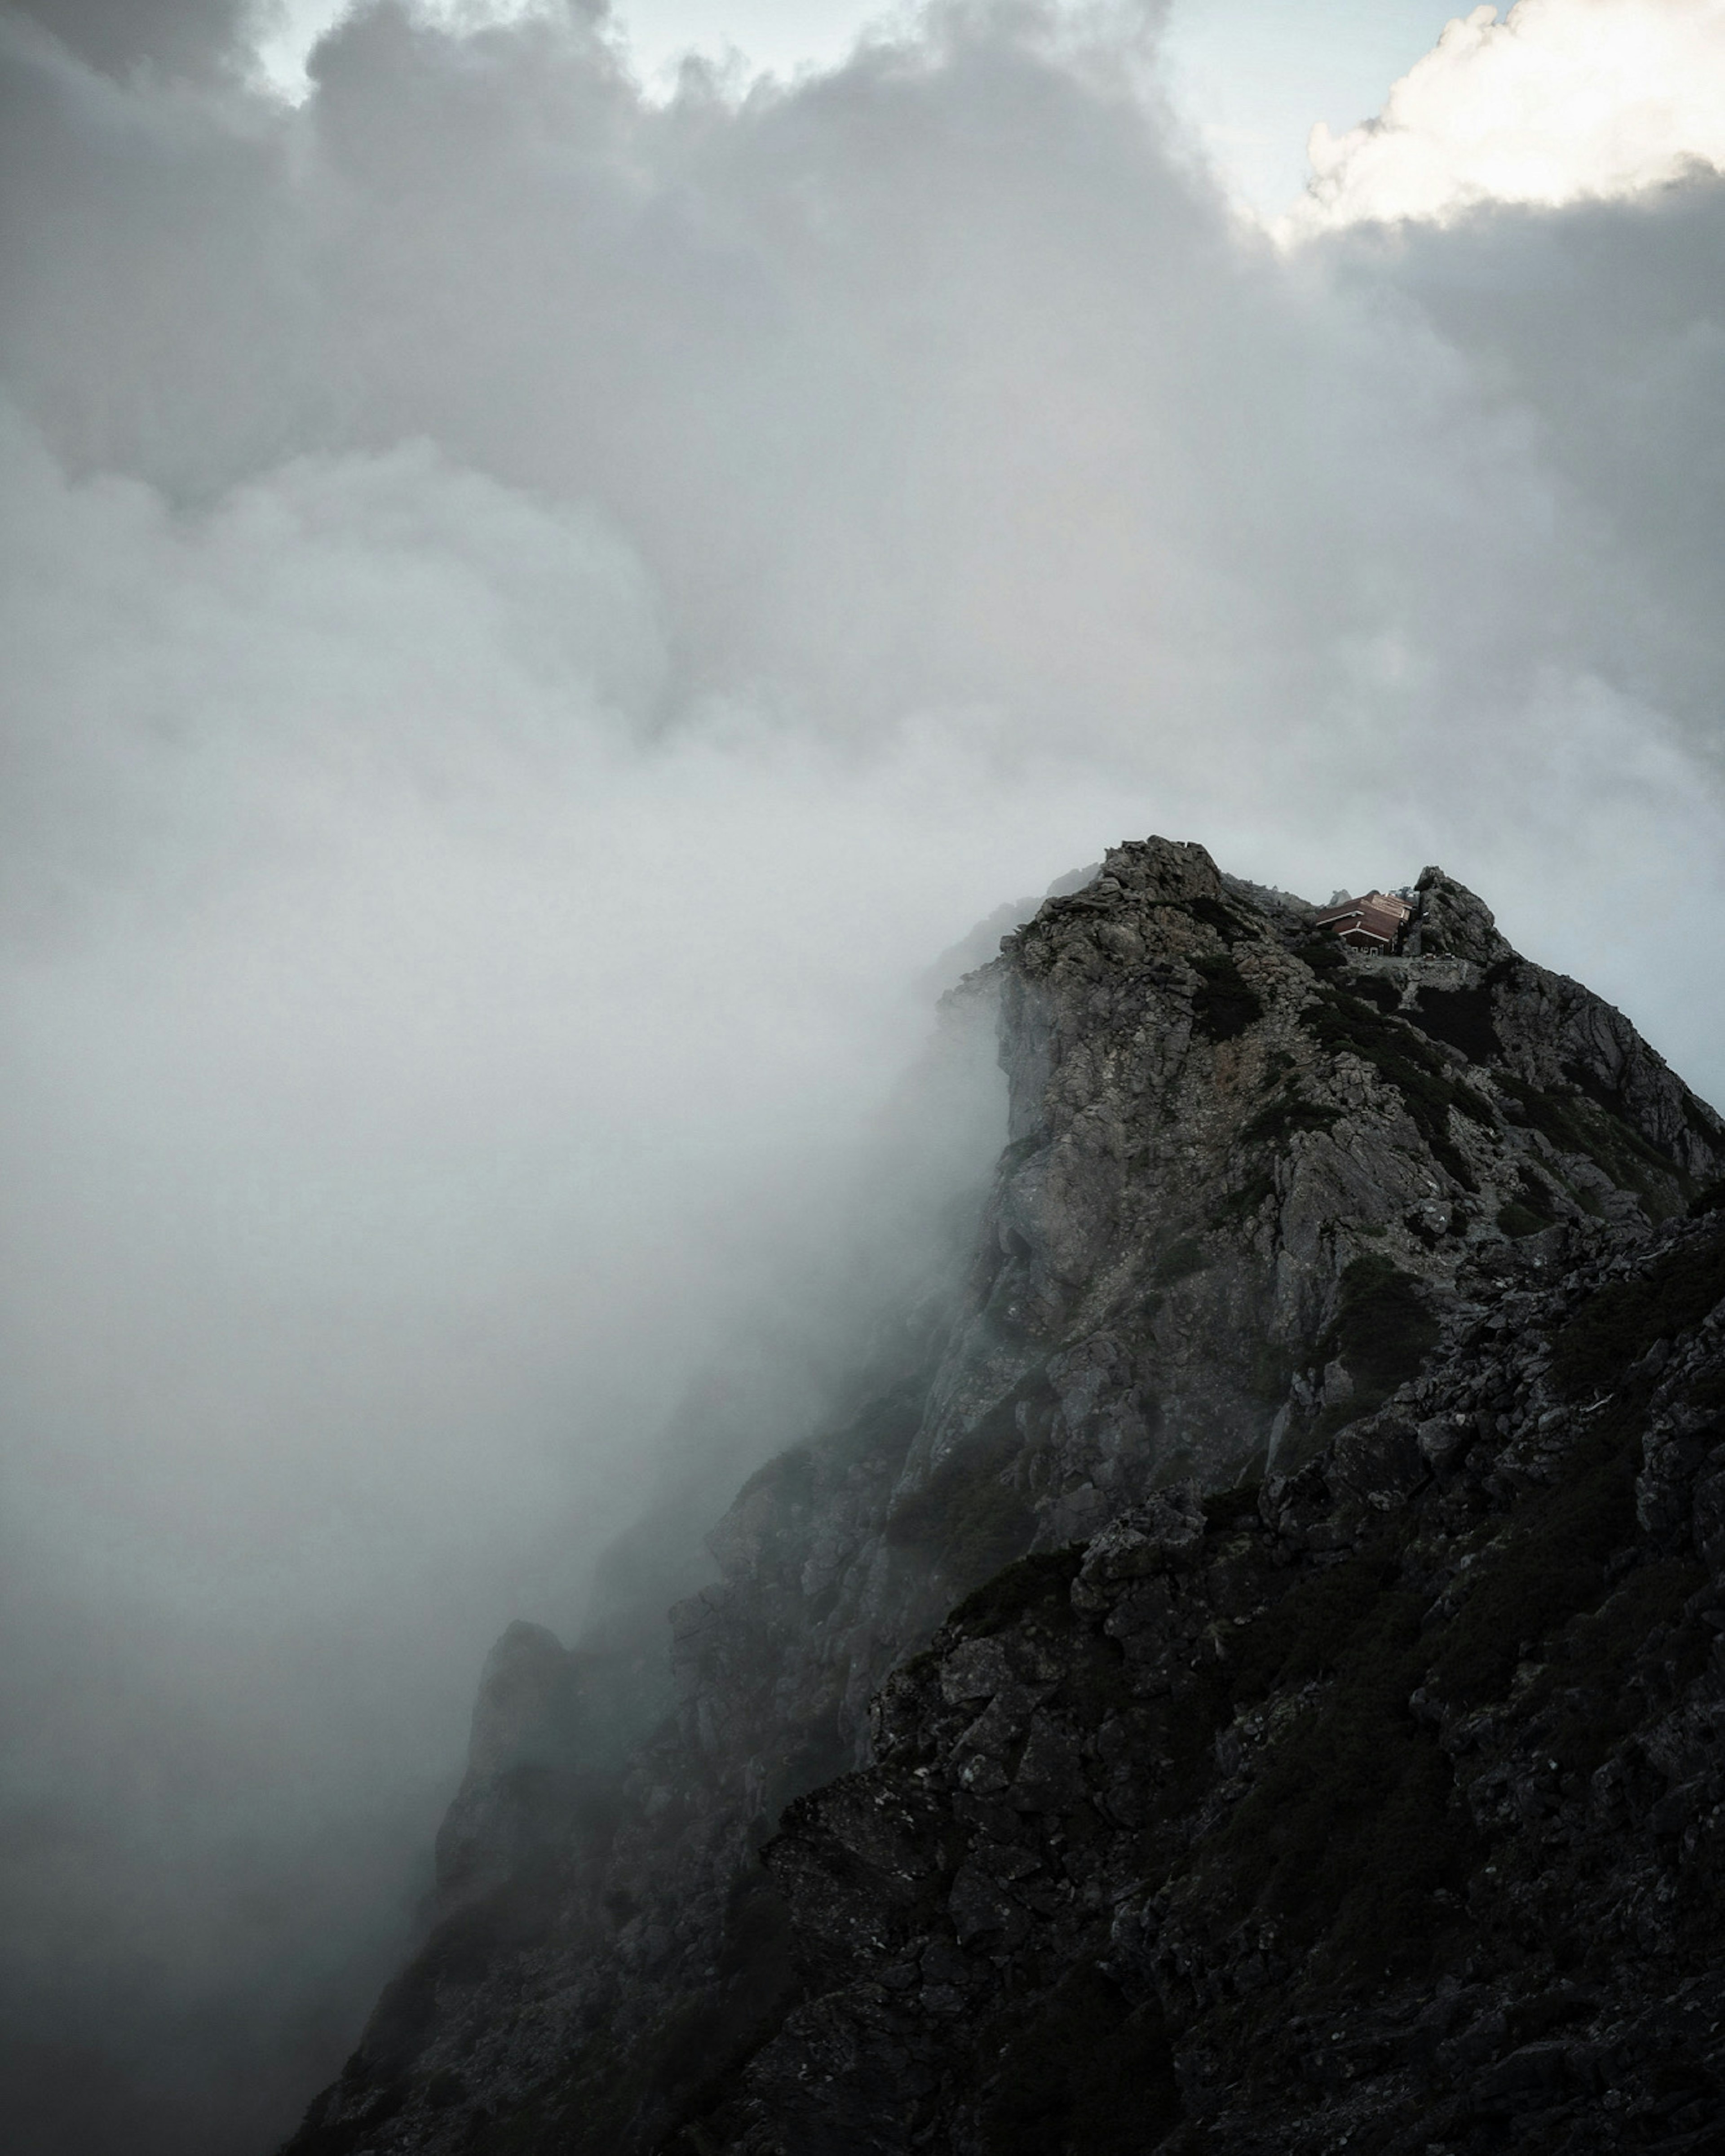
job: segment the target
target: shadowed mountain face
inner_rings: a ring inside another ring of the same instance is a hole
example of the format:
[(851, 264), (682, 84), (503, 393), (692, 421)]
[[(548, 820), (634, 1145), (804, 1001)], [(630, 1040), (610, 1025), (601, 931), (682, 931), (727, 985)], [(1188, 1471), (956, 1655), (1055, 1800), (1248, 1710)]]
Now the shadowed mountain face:
[(1609, 1007), (1513, 953), (1478, 898), (1428, 869), (1399, 956), (1347, 952), (1301, 901), (1224, 877), (1202, 849), (1154, 839), (1117, 848), (1083, 890), (1049, 901), (957, 997), (998, 1010), (1012, 1123), (968, 1277), (835, 1428), (756, 1474), (709, 1538), (720, 1579), (673, 1609), (668, 1668), (659, 1625), (624, 1607), (572, 1651), (531, 1627), (506, 1635), (485, 1676), (468, 1777), (440, 1839), (441, 1917), (290, 2145), (296, 2156), (354, 2152), (1010, 2152), (1712, 2148), (1722, 1989), (1711, 1969), (1725, 1696), (1712, 1643), (1725, 1620), (1725, 1214), (1707, 1209), (1725, 1164), (1725, 1128)]

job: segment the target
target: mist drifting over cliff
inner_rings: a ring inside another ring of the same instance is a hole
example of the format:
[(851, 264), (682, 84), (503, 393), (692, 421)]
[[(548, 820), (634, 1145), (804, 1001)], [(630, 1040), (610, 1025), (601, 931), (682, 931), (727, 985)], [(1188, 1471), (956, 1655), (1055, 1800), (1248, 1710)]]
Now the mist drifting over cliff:
[(253, 85), (241, 8), (37, 4), (0, 13), (0, 526), (6, 647), (0, 981), (13, 1075), (5, 1093), (6, 1750), (11, 2108), (33, 2148), (255, 2148), (330, 2066), (400, 1934), (488, 1642), (512, 1615), (567, 1625), (593, 1558), (660, 1472), (656, 1433), (696, 1383), (721, 1404), (678, 1425), (747, 1460), (784, 1442), (989, 1152), (999, 1097), (978, 1069), (911, 1156), (892, 1103), (930, 1033), (928, 968), (979, 919), (1130, 833), (1189, 833), (1241, 871), (1322, 896), (1441, 861), (1487, 892), (1521, 946), (1615, 997), (1703, 1092), (1725, 1079), (1718, 991), (1721, 417), (1723, 182), (1702, 164), (1671, 182), (1342, 228), (1284, 246), (1234, 212), (1158, 87), (1157, 9), (937, 8), (790, 86), (688, 69), (670, 98), (645, 97), (596, 15), (553, 8), (505, 23), (362, 6), (316, 49), (301, 105)]

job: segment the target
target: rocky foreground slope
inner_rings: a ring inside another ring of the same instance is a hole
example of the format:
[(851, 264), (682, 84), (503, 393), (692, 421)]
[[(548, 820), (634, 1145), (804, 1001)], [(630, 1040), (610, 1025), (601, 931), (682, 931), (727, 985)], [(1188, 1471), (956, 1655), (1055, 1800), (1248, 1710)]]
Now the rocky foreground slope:
[(1717, 1950), (1725, 1801), (1725, 1127), (1599, 999), (1516, 956), (1474, 896), (1429, 870), (1404, 956), (1357, 958), (1314, 932), (1310, 907), (1221, 876), (1202, 849), (1155, 840), (1117, 848), (1084, 891), (1049, 901), (967, 993), (998, 994), (1012, 1123), (970, 1281), (920, 1362), (752, 1479), (711, 1538), (721, 1578), (674, 1610), (670, 1712), (635, 1643), (511, 1632), (487, 1671), (468, 1779), (439, 1844), (443, 1917), (289, 2147), (299, 2156), (444, 2151), (831, 2156), (926, 2148), (989, 2156), (1146, 2151), (1725, 2150), (1725, 1984)]

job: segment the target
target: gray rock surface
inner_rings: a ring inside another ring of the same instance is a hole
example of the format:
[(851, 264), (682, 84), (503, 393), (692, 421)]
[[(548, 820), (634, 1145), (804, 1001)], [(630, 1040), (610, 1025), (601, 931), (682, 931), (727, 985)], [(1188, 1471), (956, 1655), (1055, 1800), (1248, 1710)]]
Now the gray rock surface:
[[(1167, 1491), (1078, 1548), (1024, 1559), (969, 1599), (877, 1697), (873, 1764), (794, 1803), (765, 1858), (788, 1900), (805, 1990), (777, 2030), (685, 2131), (684, 2145), (761, 2156), (808, 2148), (1212, 2152), (1303, 2156), (1337, 2150), (1715, 2150), (1725, 2144), (1725, 1584), (1717, 1492), (1725, 1475), (1725, 1224), (1717, 1214), (1624, 1252), (1597, 1253), (1548, 1287), (1476, 1278), (1420, 1378), (1296, 1472), (1202, 1504)], [(1435, 1468), (1414, 1433), (1440, 1424), (1463, 1434)]]
[[(1466, 2053), (1503, 2084), (1426, 2139), (1460, 2148), (1487, 2122), (1582, 2106), (1615, 2123), (1604, 2004), (1540, 2022), (1490, 1940), (1537, 1938), (1540, 1889), (1484, 1883), (1491, 1836), (1592, 1832), (1594, 1793), (1636, 1822), (1685, 1789), (1692, 1808), (1564, 1905), (1576, 1938), (1680, 1938), (1665, 1856), (1710, 1806), (1712, 1699), (1655, 1675), (1636, 1729), (1671, 1773), (1622, 1764), (1538, 1768), (1546, 1678), (1511, 1671), (1509, 1698), (1409, 1681), (1385, 1727), (1420, 1747), (1415, 1789), (1356, 1790), (1341, 1759), (1331, 1809), (1366, 1837), (1406, 1835), (1421, 1938), (1478, 1941), (1403, 1967), (1363, 1918), (1294, 1936), (1233, 1820), (1307, 1835), (1340, 1666), (1323, 1658), (1324, 1597), (1466, 1633), (1472, 1586), (1582, 1471), (1594, 1408), (1551, 1375), (1563, 1325), (1674, 1254), (1711, 1265), (1710, 1227), (1676, 1224), (1725, 1167), (1725, 1129), (1609, 1005), (1513, 953), (1478, 898), (1428, 869), (1404, 956), (1358, 958), (1313, 932), (1309, 906), (1222, 875), (1203, 849), (1154, 839), (1117, 847), (1082, 889), (1047, 901), (969, 989), (999, 995), (1011, 1125), (968, 1281), (925, 1348), (850, 1417), (754, 1475), (711, 1537), (720, 1577), (671, 1612), (672, 1712), (644, 1734), (582, 1706), (605, 1691), (605, 1649), (511, 1633), (485, 1681), (470, 1772), (441, 1842), (444, 1913), (290, 2146), (298, 2156), (350, 2152), (1149, 2148), (1331, 2148), (1352, 2126), (1296, 2124), (1383, 2082), (1370, 2117), (1394, 2133)], [(1669, 1368), (1640, 1372), (1613, 1460), (1645, 1454), (1623, 1538), (1587, 1563), (1626, 1583), (1684, 1564), (1685, 1597), (1611, 1650), (1628, 1671), (1659, 1626), (1706, 1626), (1698, 1571), (1725, 1554), (1725, 1476), (1692, 1390), (1712, 1344), (1694, 1312)], [(1316, 1595), (1311, 1666), (1282, 1666), (1265, 1641)], [(1429, 1865), (1420, 1841), (1449, 1806), (1464, 1825)], [(1245, 1642), (1264, 1691), (1218, 1691)]]

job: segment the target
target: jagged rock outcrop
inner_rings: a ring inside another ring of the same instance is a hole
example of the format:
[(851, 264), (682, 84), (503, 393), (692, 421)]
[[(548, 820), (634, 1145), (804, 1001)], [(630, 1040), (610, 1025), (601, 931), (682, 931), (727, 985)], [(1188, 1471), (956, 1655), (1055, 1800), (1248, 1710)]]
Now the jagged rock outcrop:
[(1473, 1281), (1424, 1378), (1300, 1469), (1209, 1500), (1170, 1490), (1134, 1507), (1085, 1545), (1024, 1559), (975, 1594), (879, 1695), (873, 1764), (794, 1803), (765, 1859), (788, 1897), (803, 1995), (692, 2127), (684, 2146), (764, 2156), (847, 2151), (1219, 2151), (1294, 2156), (1359, 2147), (1400, 2156), (1453, 2149), (1717, 2150), (1725, 2137), (1725, 1226), (1717, 1217), (1579, 1266), (1552, 1288)]
[[(447, 1913), (291, 2146), (299, 2156), (342, 2152), (972, 2149), (1327, 2147), (1294, 2118), (1388, 2076), (1370, 2130), (1399, 2133), (1492, 2014), (1520, 2047), (1631, 2012), (1628, 1993), (1532, 2027), (1507, 1946), (1535, 1922), (1495, 1914), (1493, 1834), (1543, 1850), (1544, 1796), (1513, 1794), (1546, 1695), (1443, 1642), (1472, 1638), (1512, 1552), (1560, 1537), (1568, 1491), (1642, 1468), (1644, 1520), (1615, 1513), (1523, 1626), (1532, 1649), (1598, 1621), (1612, 1744), (1651, 1741), (1658, 1713), (1684, 1717), (1687, 1787), (1709, 1722), (1688, 1661), (1621, 1701), (1655, 1630), (1703, 1630), (1718, 1501), (1692, 1392), (1615, 1385), (1594, 1420), (1569, 1386), (1571, 1327), (1690, 1252), (1709, 1280), (1710, 1229), (1675, 1225), (1725, 1168), (1725, 1128), (1609, 1006), (1510, 951), (1478, 898), (1427, 870), (1403, 956), (1358, 958), (1313, 931), (1312, 907), (1221, 875), (1203, 849), (1153, 839), (1116, 848), (1083, 890), (1047, 901), (966, 993), (999, 995), (1011, 1125), (970, 1281), (924, 1363), (752, 1477), (711, 1537), (720, 1578), (672, 1613), (676, 1712), (635, 1743), (583, 1748), (582, 1700), (604, 1685), (603, 1654), (559, 1666), (547, 1637), (516, 1640), (486, 1693), (484, 1741), (445, 1838)], [(1665, 1875), (1606, 1868), (1571, 1894), (1571, 1932), (1612, 1938), (1621, 1896), (1666, 1894)], [(1431, 2013), (1450, 1979), (1461, 2004), (1416, 2060), (1384, 2033)], [(1433, 2128), (1430, 2140), (1527, 2112), (1520, 2095)], [(1522, 2061), (1548, 2111), (1587, 2094)], [(1712, 1353), (1686, 1302), (1682, 1371)], [(1290, 2050), (1289, 2013), (1322, 2030)]]

